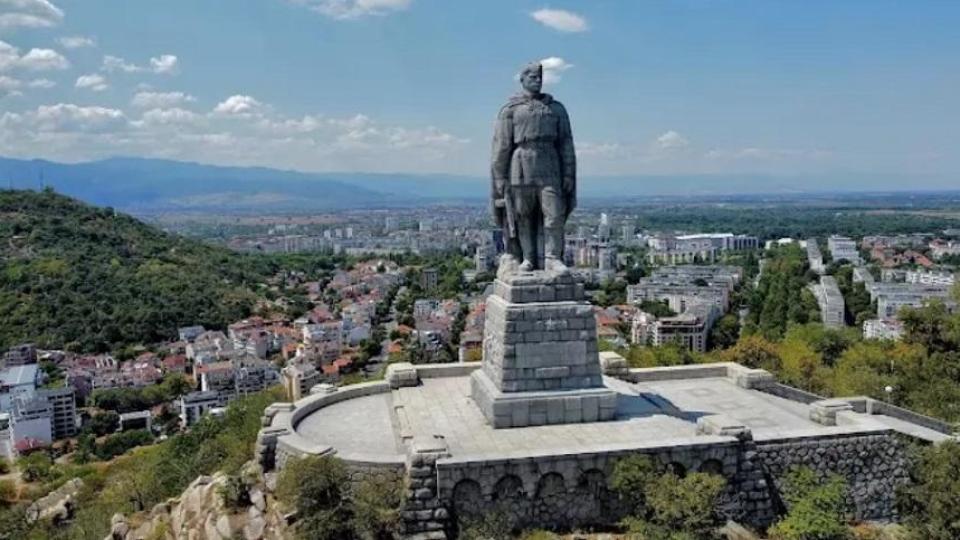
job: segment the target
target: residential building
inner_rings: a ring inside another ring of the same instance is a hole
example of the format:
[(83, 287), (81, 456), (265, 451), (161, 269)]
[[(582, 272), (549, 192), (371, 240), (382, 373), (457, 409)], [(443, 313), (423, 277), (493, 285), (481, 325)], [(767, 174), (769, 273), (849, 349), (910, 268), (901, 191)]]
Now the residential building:
[(944, 271), (922, 270), (906, 270), (904, 280), (907, 283), (914, 283), (926, 285), (934, 285), (953, 286), (956, 281), (954, 272)]
[(845, 260), (856, 265), (861, 264), (861, 259), (857, 247), (856, 242), (848, 237), (836, 235), (833, 235), (828, 238), (828, 247), (834, 261), (838, 261)]
[(152, 427), (152, 413), (148, 410), (124, 413), (120, 414), (118, 429), (119, 432), (130, 430), (143, 430), (150, 431)]
[(806, 240), (806, 249), (809, 268), (818, 274), (823, 274), (825, 270), (822, 253), (820, 249), (816, 238), (810, 238)]
[(188, 342), (193, 342), (198, 337), (207, 332), (203, 326), (196, 325), (192, 326), (182, 327), (178, 329), (178, 334), (180, 341)]
[(183, 426), (186, 427), (194, 424), (207, 412), (222, 405), (221, 399), (219, 393), (215, 391), (199, 391), (186, 394), (180, 398), (180, 418)]
[(37, 364), (25, 364), (23, 365), (11, 366), (0, 369), (0, 412), (4, 412), (12, 410), (13, 406), (13, 400), (17, 397), (23, 395), (33, 395), (41, 381), (41, 373)]
[(36, 441), (44, 445), (50, 445), (53, 441), (53, 432), (52, 421), (54, 412), (51, 403), (44, 397), (34, 394), (20, 394), (13, 399), (13, 407), (11, 417), (11, 429), (13, 441), (15, 446), (24, 441)]
[(819, 305), (821, 313), (821, 319), (825, 326), (832, 327), (842, 327), (845, 323), (845, 303), (842, 295), (833, 276), (821, 276), (819, 283), (811, 284), (810, 287)]
[(37, 351), (35, 345), (31, 344), (21, 344), (10, 349), (3, 354), (1, 366), (19, 366), (27, 364), (36, 364), (38, 360)]
[(420, 281), (420, 285), (423, 290), (429, 291), (437, 288), (439, 280), (439, 271), (434, 268), (423, 268), (421, 272)]
[(75, 389), (69, 385), (63, 387), (42, 389), (37, 392), (38, 396), (48, 401), (51, 407), (52, 415), (51, 420), (52, 438), (59, 439), (74, 437), (78, 432), (78, 420), (76, 404)]
[(903, 331), (903, 323), (895, 319), (872, 319), (864, 321), (863, 327), (863, 335), (865, 339), (881, 339), (898, 340), (902, 337)]

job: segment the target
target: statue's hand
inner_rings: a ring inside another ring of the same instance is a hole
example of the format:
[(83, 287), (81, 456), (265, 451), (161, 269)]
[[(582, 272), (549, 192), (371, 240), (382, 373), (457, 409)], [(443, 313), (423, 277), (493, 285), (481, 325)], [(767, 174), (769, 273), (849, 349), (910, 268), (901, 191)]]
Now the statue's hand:
[(565, 193), (569, 193), (573, 191), (575, 186), (575, 181), (573, 177), (564, 177), (562, 183), (563, 190)]

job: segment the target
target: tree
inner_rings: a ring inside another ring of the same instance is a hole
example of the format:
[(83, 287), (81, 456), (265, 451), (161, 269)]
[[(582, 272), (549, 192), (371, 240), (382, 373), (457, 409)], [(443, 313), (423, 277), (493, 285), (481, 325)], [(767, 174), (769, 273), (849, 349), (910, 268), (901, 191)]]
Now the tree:
[(402, 501), (403, 487), (399, 480), (382, 477), (368, 477), (358, 483), (351, 496), (352, 510), (351, 526), (359, 537), (366, 539), (381, 540), (388, 540), (394, 538), (399, 531), (400, 523), (400, 513), (399, 509)]
[(956, 475), (960, 467), (960, 443), (950, 440), (923, 450), (912, 471), (913, 481), (898, 495), (898, 503), (906, 517), (905, 521), (911, 540), (952, 540), (960, 537), (960, 475)]
[(720, 353), (720, 358), (724, 361), (738, 363), (747, 367), (763, 369), (773, 372), (779, 372), (782, 363), (777, 346), (763, 337), (758, 335), (743, 336), (735, 346)]
[(348, 523), (350, 518), (344, 495), (344, 491), (348, 478), (345, 466), (336, 458), (325, 456), (309, 456), (304, 458), (288, 461), (280, 474), (276, 493), (279, 500), (296, 510), (298, 514), (297, 534), (300, 538), (314, 540), (336, 540), (350, 537)]
[(784, 383), (815, 393), (822, 392), (829, 377), (829, 369), (824, 365), (822, 356), (810, 347), (805, 341), (795, 338), (787, 338), (779, 345), (778, 350), (781, 361), (781, 367), (777, 375)]
[(728, 313), (719, 319), (711, 330), (708, 340), (712, 349), (726, 349), (736, 344), (740, 333), (739, 317), (734, 313)]
[(84, 430), (94, 434), (97, 436), (102, 436), (116, 431), (119, 424), (119, 414), (111, 409), (102, 413), (96, 414), (91, 417), (88, 423), (84, 426)]
[(802, 467), (791, 470), (785, 479), (784, 498), (789, 508), (788, 514), (770, 529), (769, 534), (773, 540), (845, 540), (850, 537), (845, 517), (847, 489), (845, 480), (835, 474), (821, 482), (812, 469)]
[(715, 510), (718, 498), (726, 483), (721, 476), (703, 473), (692, 473), (683, 478), (655, 464), (647, 456), (635, 455), (620, 459), (615, 465), (611, 478), (611, 487), (626, 504), (629, 514), (623, 523), (631, 534), (636, 534), (643, 538), (668, 538), (680, 540), (694, 540), (714, 538), (720, 521)]

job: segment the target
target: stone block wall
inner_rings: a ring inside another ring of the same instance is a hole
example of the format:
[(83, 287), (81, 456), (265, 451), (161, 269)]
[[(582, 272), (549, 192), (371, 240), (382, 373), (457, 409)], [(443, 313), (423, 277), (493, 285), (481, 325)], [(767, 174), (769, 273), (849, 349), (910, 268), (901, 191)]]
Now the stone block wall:
[(782, 489), (784, 479), (793, 467), (802, 466), (809, 467), (823, 478), (831, 474), (838, 474), (847, 481), (850, 502), (854, 518), (858, 520), (896, 520), (898, 516), (895, 504), (896, 489), (909, 480), (907, 458), (899, 440), (891, 431), (873, 434), (861, 434), (791, 440), (758, 442), (756, 448), (757, 458), (766, 476), (774, 485), (778, 492)]
[(724, 513), (739, 517), (756, 508), (736, 496), (749, 481), (753, 492), (763, 492), (763, 500), (769, 501), (762, 479), (756, 476), (759, 469), (744, 463), (743, 442), (724, 443), (626, 450), (620, 449), (603, 452), (477, 461), (450, 459), (442, 459), (437, 463), (438, 495), (440, 501), (451, 510), (453, 519), (467, 519), (491, 512), (499, 512), (519, 527), (574, 528), (614, 522), (624, 517), (624, 507), (607, 486), (617, 459), (640, 452), (680, 473), (704, 471), (723, 475), (729, 483), (724, 499)]
[(602, 387), (602, 376), (598, 356), (596, 326), (593, 310), (589, 304), (573, 302), (522, 304), (510, 303), (498, 296), (490, 296), (486, 304), (483, 369), (487, 376), (503, 392), (542, 391)]

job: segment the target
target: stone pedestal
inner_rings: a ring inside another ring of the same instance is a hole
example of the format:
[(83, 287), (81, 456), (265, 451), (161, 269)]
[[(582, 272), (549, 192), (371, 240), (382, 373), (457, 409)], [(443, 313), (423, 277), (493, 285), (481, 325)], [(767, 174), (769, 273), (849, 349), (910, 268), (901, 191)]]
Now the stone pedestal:
[(617, 394), (604, 386), (597, 348), (596, 324), (592, 308), (583, 298), (583, 285), (570, 276), (537, 271), (507, 275), (497, 280), (486, 305), (483, 366), (472, 374), (471, 391), (474, 400), (494, 428), (502, 428), (611, 420), (616, 413)]

